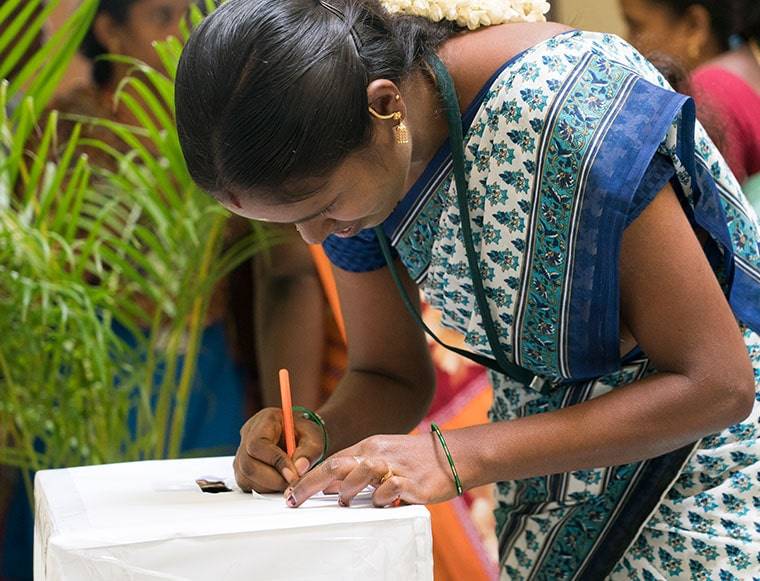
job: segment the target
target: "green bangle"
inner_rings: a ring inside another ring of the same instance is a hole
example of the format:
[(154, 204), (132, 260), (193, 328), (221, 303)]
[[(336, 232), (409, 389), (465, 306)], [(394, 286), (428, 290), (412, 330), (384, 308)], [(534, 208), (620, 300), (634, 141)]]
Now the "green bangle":
[(327, 456), (329, 448), (329, 441), (325, 423), (321, 416), (315, 412), (302, 406), (292, 406), (293, 412), (301, 413), (303, 418), (311, 421), (319, 426), (322, 430), (323, 442), (323, 448), (321, 456), (317, 460), (312, 468), (321, 463)]
[(456, 489), (457, 496), (461, 496), (464, 492), (462, 484), (457, 471), (451, 454), (441, 430), (437, 424), (431, 422), (431, 431), (438, 437), (447, 459), (452, 473)]

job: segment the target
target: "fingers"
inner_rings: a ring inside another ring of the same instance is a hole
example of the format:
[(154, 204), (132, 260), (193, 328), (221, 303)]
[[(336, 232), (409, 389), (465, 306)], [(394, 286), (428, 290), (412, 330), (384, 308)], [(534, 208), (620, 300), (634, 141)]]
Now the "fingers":
[(401, 504), (425, 504), (425, 501), (417, 491), (417, 488), (410, 479), (400, 476), (395, 475), (389, 478), (376, 489), (372, 497), (374, 506), (379, 507), (397, 506)]
[(324, 494), (338, 494), (340, 490), (340, 487), (342, 483), (340, 481), (336, 481), (331, 484), (326, 488), (323, 490)]
[(354, 456), (332, 456), (318, 468), (307, 474), (295, 485), (286, 490), (286, 500), (289, 506), (297, 507), (318, 492), (338, 486), (339, 490), (339, 503), (343, 506), (349, 506), (356, 495), (370, 485), (378, 486), (373, 496), (373, 504), (379, 507), (392, 505), (399, 499), (411, 503), (421, 501), (410, 485), (410, 480), (393, 474), (387, 462), (380, 459), (367, 459)]
[(269, 408), (260, 412), (245, 425), (241, 445), (249, 457), (265, 465), (273, 467), (288, 483), (297, 479), (297, 469), (284, 450), (278, 445), (282, 435), (282, 414), (280, 409)]
[(235, 458), (234, 466), (237, 483), (244, 490), (255, 490), (259, 492), (278, 492), (284, 490), (288, 484), (296, 481), (322, 453), (322, 440), (321, 431), (318, 426), (306, 420), (296, 421), (296, 432), (298, 447), (292, 460), (279, 445), (282, 437), (282, 411), (276, 408), (266, 408), (248, 420), (241, 430), (241, 443)]
[(293, 456), (294, 465), (297, 475), (301, 476), (306, 473), (313, 464), (319, 459), (322, 454), (324, 445), (320, 428), (311, 421), (297, 418), (295, 423), (297, 442), (297, 447)]
[(339, 503), (343, 506), (349, 506), (356, 495), (370, 485), (378, 486), (381, 480), (389, 471), (388, 464), (384, 461), (377, 459), (365, 459), (357, 463), (354, 469), (346, 476), (341, 485), (339, 491)]
[(253, 484), (248, 477), (241, 472), (238, 466), (238, 456), (236, 455), (233, 461), (233, 468), (237, 485), (245, 492), (251, 492), (253, 489)]
[(285, 489), (288, 484), (282, 475), (272, 467), (249, 456), (245, 451), (241, 445), (237, 452), (233, 465), (237, 484), (245, 491), (255, 490), (262, 493), (273, 492), (279, 492)]
[(318, 492), (325, 490), (332, 483), (344, 480), (349, 473), (357, 467), (357, 460), (352, 456), (332, 456), (318, 467), (304, 475), (296, 484), (285, 491), (287, 506), (295, 507), (299, 506), (309, 498)]

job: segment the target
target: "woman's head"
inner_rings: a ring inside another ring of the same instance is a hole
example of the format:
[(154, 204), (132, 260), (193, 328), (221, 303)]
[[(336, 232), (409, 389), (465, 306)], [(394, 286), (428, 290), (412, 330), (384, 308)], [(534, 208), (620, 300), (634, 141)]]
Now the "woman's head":
[(669, 55), (688, 68), (692, 69), (722, 53), (729, 49), (729, 40), (734, 32), (734, 17), (729, 0), (620, 0), (631, 43), (645, 54), (659, 53)]
[(436, 25), (414, 17), (390, 17), (376, 0), (230, 0), (203, 22), (186, 44), (179, 66), (176, 85), (176, 111), (180, 138), (191, 175), (200, 186), (211, 193), (230, 209), (249, 218), (300, 223), (305, 238), (317, 241), (333, 231), (348, 234), (383, 221), (398, 200), (410, 162), (410, 146), (394, 143), (391, 122), (374, 119), (367, 110), (370, 105), (380, 113), (407, 112), (399, 88), (421, 61), (455, 30), (448, 24)]
[(178, 25), (188, 9), (191, 0), (100, 0), (96, 16), (82, 44), (81, 52), (93, 62), (93, 79), (98, 86), (112, 85), (119, 80), (120, 72), (114, 63), (96, 58), (108, 54), (117, 54), (132, 57), (142, 61), (155, 68), (159, 67), (160, 63), (152, 45), (154, 41), (163, 40), (169, 36), (179, 34)]

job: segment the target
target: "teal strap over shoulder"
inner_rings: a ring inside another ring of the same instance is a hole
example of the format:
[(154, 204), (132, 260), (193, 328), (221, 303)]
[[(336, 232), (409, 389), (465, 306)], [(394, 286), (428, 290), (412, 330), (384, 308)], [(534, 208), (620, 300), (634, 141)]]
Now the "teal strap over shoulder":
[(453, 166), (458, 205), (461, 216), (462, 231), (471, 279), (476, 300), (491, 351), (495, 360), (481, 355), (450, 346), (441, 341), (424, 323), (419, 313), (414, 308), (398, 275), (390, 249), (390, 244), (381, 226), (375, 228), (376, 234), (393, 279), (401, 294), (407, 309), (431, 338), (444, 347), (477, 363), (504, 374), (516, 381), (539, 390), (543, 381), (532, 372), (509, 361), (504, 354), (487, 300), (474, 246), (467, 195), (463, 128), (456, 90), (452, 79), (445, 66), (436, 55), (432, 55), (428, 60), (436, 76), (436, 81), (446, 107)]

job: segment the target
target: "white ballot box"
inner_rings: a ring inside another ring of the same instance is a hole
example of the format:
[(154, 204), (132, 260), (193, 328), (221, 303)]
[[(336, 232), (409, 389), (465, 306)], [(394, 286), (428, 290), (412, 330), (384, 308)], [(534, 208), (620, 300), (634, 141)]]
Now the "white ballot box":
[(282, 495), (246, 495), (238, 489), (214, 494), (201, 491), (196, 479), (222, 480), (233, 488), (232, 458), (215, 458), (140, 462), (43, 471), (36, 474), (35, 577), (36, 581), (145, 580), (251, 581), (256, 580), (433, 580), (432, 541), (429, 512), (422, 506), (381, 509), (372, 508), (366, 492), (349, 508), (338, 507), (335, 496), (318, 496), (297, 509), (287, 508)]

